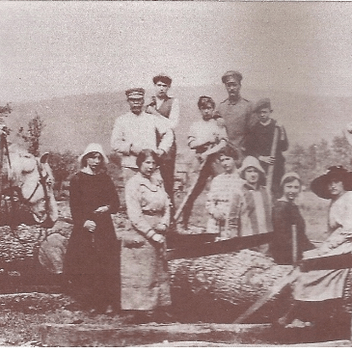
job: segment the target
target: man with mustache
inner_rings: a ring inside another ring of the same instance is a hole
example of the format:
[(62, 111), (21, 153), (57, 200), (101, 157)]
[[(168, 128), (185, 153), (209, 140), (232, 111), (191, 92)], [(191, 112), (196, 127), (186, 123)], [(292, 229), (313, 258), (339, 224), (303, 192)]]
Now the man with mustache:
[(143, 108), (144, 106), (144, 98), (145, 90), (142, 88), (132, 88), (125, 91), (130, 108), (129, 112), (117, 118), (115, 122), (111, 138), (111, 147), (121, 158), (121, 163), (123, 168), (124, 184), (131, 177), (137, 173), (138, 168), (136, 164), (137, 155), (144, 149), (151, 149), (160, 157), (168, 153), (173, 143), (173, 131), (165, 121), (161, 117), (146, 113)]
[(248, 134), (251, 127), (257, 121), (256, 117), (252, 115), (252, 103), (241, 97), (240, 91), (241, 89), (242, 74), (237, 71), (227, 71), (222, 77), (222, 81), (224, 84), (228, 93), (228, 98), (219, 104), (218, 113), (222, 118), (226, 127), (230, 144), (237, 149), (239, 156), (239, 162), (243, 161), (244, 145), (244, 141), (247, 134)]

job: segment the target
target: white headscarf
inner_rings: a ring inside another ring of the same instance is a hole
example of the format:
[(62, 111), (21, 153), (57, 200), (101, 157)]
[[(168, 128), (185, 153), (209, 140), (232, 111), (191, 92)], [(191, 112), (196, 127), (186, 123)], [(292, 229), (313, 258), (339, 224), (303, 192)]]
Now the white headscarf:
[(82, 161), (84, 157), (88, 154), (93, 152), (97, 152), (101, 154), (106, 165), (109, 161), (101, 145), (97, 143), (90, 143), (86, 148), (82, 155), (79, 156), (78, 160), (81, 167), (82, 167)]

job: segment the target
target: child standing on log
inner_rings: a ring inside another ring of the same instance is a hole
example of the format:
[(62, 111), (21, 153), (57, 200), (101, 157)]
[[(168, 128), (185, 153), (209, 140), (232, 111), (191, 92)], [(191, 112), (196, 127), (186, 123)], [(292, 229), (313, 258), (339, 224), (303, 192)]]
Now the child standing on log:
[(272, 203), (270, 191), (264, 186), (265, 182), (265, 173), (257, 158), (248, 155), (244, 160), (239, 172), (241, 178), (245, 180), (242, 190), (243, 193), (242, 204), (240, 204), (240, 223), (239, 232), (240, 236), (247, 236), (267, 233), (271, 233), (273, 231), (272, 220)]
[(204, 189), (209, 177), (214, 175), (214, 163), (216, 160), (216, 153), (226, 146), (227, 142), (227, 137), (226, 128), (218, 123), (214, 116), (215, 104), (214, 100), (210, 97), (206, 96), (201, 96), (198, 101), (198, 107), (202, 116), (202, 120), (196, 122), (191, 125), (188, 140), (188, 146), (196, 152), (196, 156), (200, 164), (198, 177), (192, 193), (184, 206), (183, 213), (183, 228), (187, 231), (189, 220), (192, 210), (194, 202)]
[(236, 162), (238, 159), (238, 154), (235, 149), (228, 145), (219, 152), (218, 158), (224, 170), (224, 172), (213, 179), (208, 193), (206, 207), (210, 216), (207, 225), (207, 232), (219, 234), (220, 239), (226, 239), (238, 236), (238, 212), (236, 212), (235, 216), (231, 216), (230, 211), (233, 204), (239, 204), (241, 193), (241, 188), (244, 182), (239, 176), (236, 166)]
[[(283, 126), (279, 126), (275, 120), (271, 118), (272, 109), (270, 99), (266, 98), (258, 101), (253, 111), (258, 115), (258, 120), (255, 125), (251, 128), (249, 133), (245, 141), (245, 153), (255, 157), (259, 160), (262, 167), (267, 174), (271, 164), (273, 167), (273, 171), (271, 183), (272, 185), (271, 190), (275, 198), (280, 198), (280, 181), (285, 172), (285, 159), (282, 153), (288, 149), (288, 141), (285, 130)], [(276, 130), (278, 134), (277, 139), (273, 138)], [(274, 155), (270, 154), (274, 151)]]

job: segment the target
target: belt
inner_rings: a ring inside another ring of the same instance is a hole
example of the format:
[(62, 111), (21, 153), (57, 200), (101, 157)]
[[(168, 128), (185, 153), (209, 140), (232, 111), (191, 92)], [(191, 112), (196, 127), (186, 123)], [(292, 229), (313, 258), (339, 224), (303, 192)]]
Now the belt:
[(163, 215), (164, 212), (161, 210), (156, 210), (151, 209), (147, 210), (142, 210), (142, 213), (145, 215), (150, 216), (154, 216), (159, 215), (157, 216)]

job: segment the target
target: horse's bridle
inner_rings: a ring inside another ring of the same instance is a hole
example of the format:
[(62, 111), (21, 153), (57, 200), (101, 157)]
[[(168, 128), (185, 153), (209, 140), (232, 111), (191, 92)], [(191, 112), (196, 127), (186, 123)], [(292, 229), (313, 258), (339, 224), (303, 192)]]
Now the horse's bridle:
[[(5, 199), (5, 211), (10, 214), (9, 218), (10, 220), (8, 225), (10, 226), (12, 234), (23, 244), (25, 242), (16, 234), (17, 224), (14, 220), (14, 215), (9, 213), (16, 211), (17, 203), (19, 202), (24, 205), (33, 216), (35, 215), (30, 208), (30, 202), (38, 190), (41, 185), (44, 193), (45, 209), (46, 218), (41, 224), (40, 222), (41, 227), (52, 227), (54, 222), (50, 219), (50, 201), (49, 194), (47, 186), (47, 180), (49, 176), (49, 173), (43, 174), (43, 168), (36, 158), (36, 165), (39, 175), (39, 179), (34, 189), (28, 198), (24, 197), (21, 186), (14, 186), (11, 177), (8, 177), (9, 186), (5, 189), (0, 189), (0, 200), (6, 192), (9, 203), (11, 204), (11, 211), (9, 208)], [(7, 157), (9, 168), (10, 170), (12, 168), (11, 164), (11, 160), (9, 152), (6, 138), (3, 138), (5, 151)]]

